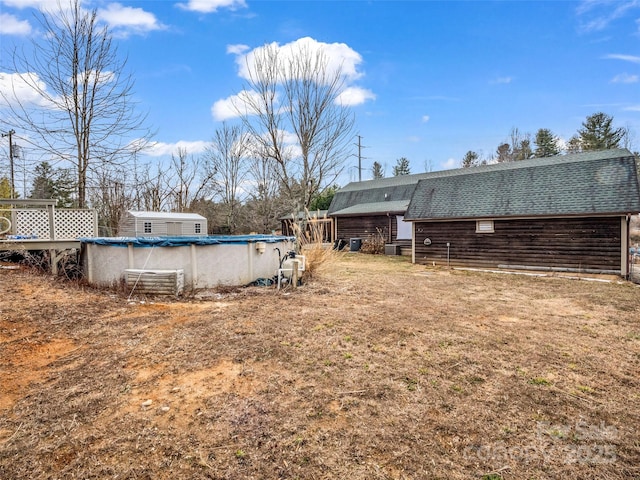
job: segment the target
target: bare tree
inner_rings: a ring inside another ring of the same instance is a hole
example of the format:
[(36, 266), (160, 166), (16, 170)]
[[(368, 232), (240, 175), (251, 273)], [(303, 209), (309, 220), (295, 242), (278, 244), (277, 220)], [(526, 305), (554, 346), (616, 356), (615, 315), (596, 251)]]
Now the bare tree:
[(118, 170), (104, 170), (99, 177), (95, 188), (89, 189), (91, 203), (96, 206), (100, 230), (102, 235), (112, 236), (117, 234), (120, 221), (128, 209), (132, 208), (132, 193), (127, 185), (128, 176), (126, 168)]
[(173, 199), (173, 203), (171, 209), (178, 212), (189, 211), (193, 202), (202, 198), (208, 190), (213, 173), (203, 168), (201, 159), (189, 155), (187, 150), (183, 148), (178, 148), (177, 154), (172, 154), (171, 161), (173, 176), (169, 181)]
[(496, 161), (499, 163), (518, 161), (528, 159), (534, 156), (531, 146), (530, 133), (521, 133), (517, 127), (513, 127), (509, 134), (509, 140), (499, 145), (496, 151)]
[[(314, 51), (301, 45), (286, 59), (276, 45), (268, 44), (256, 51), (248, 68), (249, 78), (243, 92), (237, 96), (236, 109), (254, 140), (260, 144), (260, 150), (277, 165), (277, 172), (283, 189), (299, 210), (308, 207), (314, 195), (333, 183), (342, 170), (354, 123), (353, 114), (338, 100), (343, 88), (343, 76), (340, 69), (330, 70), (327, 56), (321, 51)], [(294, 141), (286, 141), (289, 135)]]
[(249, 173), (249, 179), (255, 186), (251, 193), (247, 203), (247, 207), (251, 212), (250, 230), (268, 233), (273, 229), (278, 228), (278, 217), (284, 212), (290, 211), (290, 200), (286, 201), (280, 197), (280, 184), (273, 161), (267, 155), (260, 155), (258, 151), (254, 151), (250, 160)]
[(236, 232), (236, 214), (241, 202), (240, 196), (242, 186), (247, 176), (248, 135), (240, 125), (233, 126), (223, 123), (222, 127), (216, 130), (212, 143), (205, 153), (205, 159), (207, 163), (207, 170), (215, 182), (214, 192), (221, 200), (226, 212), (226, 230), (232, 234)]
[(169, 180), (164, 170), (158, 166), (152, 175), (151, 169), (144, 169), (141, 174), (136, 173), (136, 178), (135, 183), (137, 187), (134, 205), (136, 209), (140, 210), (155, 211), (161, 211), (169, 209), (169, 205), (173, 192), (169, 185)]
[[(145, 147), (151, 133), (144, 127), (145, 116), (136, 114), (132, 97), (133, 79), (125, 73), (126, 60), (120, 57), (107, 27), (99, 25), (96, 10), (88, 11), (81, 8), (81, 0), (69, 0), (64, 5), (59, 2), (55, 11), (41, 13), (39, 20), (46, 34), (34, 38), (30, 52), (15, 50), (12, 56), (13, 90), (1, 94), (10, 108), (6, 123), (28, 133), (23, 140), (50, 157), (50, 161), (67, 161), (72, 163), (77, 173), (77, 202), (79, 207), (85, 207), (91, 168), (107, 164), (113, 165), (129, 159), (133, 153)], [(40, 99), (35, 103), (22, 100), (16, 92), (26, 87)]]

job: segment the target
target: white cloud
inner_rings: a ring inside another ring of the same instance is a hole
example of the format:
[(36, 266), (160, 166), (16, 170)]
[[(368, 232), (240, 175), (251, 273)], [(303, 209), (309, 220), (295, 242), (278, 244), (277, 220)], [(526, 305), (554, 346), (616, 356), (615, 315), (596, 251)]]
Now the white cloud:
[(136, 8), (124, 6), (119, 3), (111, 3), (104, 9), (98, 9), (98, 15), (99, 19), (107, 24), (113, 29), (114, 33), (126, 36), (131, 33), (145, 33), (151, 31), (164, 29), (165, 26), (159, 23), (155, 15), (140, 8)]
[(505, 77), (498, 77), (492, 80), (490, 83), (495, 84), (508, 84), (512, 83), (513, 79), (513, 77), (507, 76)]
[(238, 113), (234, 106), (237, 102), (237, 97), (231, 97), (219, 100), (214, 103), (211, 108), (211, 112), (214, 120), (219, 121), (223, 121), (229, 119), (238, 117)]
[(31, 26), (28, 21), (24, 20), (20, 20), (16, 17), (10, 14), (0, 13), (0, 34), (11, 35), (28, 35), (31, 31)]
[(430, 119), (430, 116), (428, 115), (423, 115), (421, 120), (422, 120), (423, 123), (427, 123)]
[(225, 120), (240, 117), (239, 112), (248, 113), (252, 113), (249, 105), (259, 103), (260, 98), (258, 92), (244, 90), (237, 95), (233, 95), (227, 98), (216, 101), (211, 108), (213, 118), (217, 121), (223, 121)]
[(373, 100), (377, 97), (369, 90), (358, 87), (347, 87), (340, 93), (336, 99), (336, 104), (344, 106), (354, 106), (359, 105), (364, 103), (368, 100)]
[(632, 106), (626, 107), (622, 110), (627, 111), (640, 112), (640, 105), (634, 105)]
[(449, 158), (448, 160), (440, 164), (443, 170), (451, 169), (459, 167), (459, 161), (453, 158)]
[[(342, 76), (344, 87), (336, 99), (336, 104), (347, 107), (359, 105), (376, 98), (375, 94), (369, 90), (351, 84), (364, 75), (358, 69), (363, 60), (359, 54), (344, 43), (337, 43), (329, 44), (317, 41), (309, 37), (304, 37), (284, 45), (280, 45), (276, 42), (258, 47), (252, 50), (244, 44), (227, 45), (227, 53), (236, 55), (236, 62), (238, 66), (238, 75), (247, 81), (256, 76), (256, 61), (268, 52), (276, 54), (279, 62), (277, 71), (286, 75), (290, 65), (290, 61), (302, 52), (323, 55), (326, 62), (326, 75), (329, 79), (339, 72)], [(259, 100), (257, 92), (244, 91), (239, 94), (216, 101), (211, 108), (213, 118), (218, 121), (238, 117), (238, 110), (251, 114), (249, 105)]]
[(227, 8), (231, 10), (235, 10), (241, 8), (245, 8), (246, 4), (245, 0), (190, 0), (186, 3), (177, 3), (178, 6), (186, 10), (204, 13), (213, 13), (222, 8)]
[(226, 53), (230, 54), (239, 55), (243, 54), (245, 52), (250, 49), (250, 47), (246, 45), (242, 44), (236, 44), (234, 45), (227, 45)]
[(51, 7), (53, 2), (50, 0), (3, 0), (2, 3), (7, 6), (16, 8), (20, 9), (27, 8), (31, 8), (44, 9), (48, 7)]
[(632, 75), (625, 73), (617, 75), (611, 80), (611, 83), (622, 83), (627, 84), (636, 83), (640, 80), (638, 75)]
[[(88, 72), (88, 77), (87, 82), (91, 85), (98, 83), (109, 83), (115, 80), (116, 76), (114, 72), (110, 71), (105, 71), (97, 72), (94, 70)], [(85, 75), (81, 73), (77, 75), (77, 79), (80, 84), (83, 84), (85, 81)], [(96, 77), (96, 73), (98, 73), (99, 77)]]
[(583, 0), (576, 10), (578, 16), (583, 23), (580, 26), (581, 30), (586, 33), (604, 30), (614, 21), (624, 17), (632, 10), (640, 7), (640, 2), (637, 0), (617, 0), (613, 1), (607, 0)]
[(152, 157), (169, 156), (176, 153), (179, 149), (184, 149), (189, 154), (195, 154), (204, 152), (211, 142), (199, 141), (181, 141), (183, 140), (174, 143), (154, 142), (151, 144), (145, 154)]
[(623, 54), (608, 54), (603, 57), (603, 58), (608, 59), (612, 59), (625, 61), (633, 63), (636, 63), (640, 64), (640, 56), (629, 55)]
[(330, 77), (339, 70), (347, 83), (354, 81), (364, 75), (357, 70), (362, 61), (361, 55), (344, 43), (334, 43), (330, 44), (317, 41), (309, 37), (304, 37), (287, 44), (281, 45), (275, 42), (255, 48), (244, 55), (239, 55), (236, 61), (239, 68), (239, 76), (247, 80), (251, 77), (250, 72), (255, 72), (256, 58), (262, 57), (266, 49), (272, 49), (277, 54), (280, 63), (279, 70), (286, 73), (290, 60), (303, 51), (313, 54), (322, 53), (327, 59), (327, 76)]
[(33, 73), (17, 73), (15, 74), (0, 72), (0, 107), (6, 107), (9, 102), (18, 102), (24, 105), (34, 105), (54, 108), (30, 85), (36, 85), (39, 90), (46, 91), (46, 84), (40, 80), (37, 74)]

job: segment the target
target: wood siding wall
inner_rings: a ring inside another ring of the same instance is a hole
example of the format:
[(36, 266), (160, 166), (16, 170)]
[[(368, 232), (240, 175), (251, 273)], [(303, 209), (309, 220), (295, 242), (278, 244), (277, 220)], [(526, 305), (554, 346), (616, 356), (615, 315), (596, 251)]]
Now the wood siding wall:
[[(396, 214), (389, 216), (385, 215), (362, 216), (356, 217), (338, 217), (335, 219), (337, 226), (337, 239), (342, 239), (349, 243), (351, 238), (361, 238), (364, 240), (373, 235), (377, 235), (379, 230), (385, 238), (385, 242), (399, 245), (410, 248), (411, 244), (411, 240), (396, 240), (397, 232), (397, 221)], [(389, 228), (391, 225), (391, 236), (389, 236)]]
[[(426, 264), (434, 262), (440, 265), (447, 264), (447, 242), (450, 243), (450, 264), (489, 267), (525, 266), (582, 270), (621, 271), (621, 221), (620, 217), (598, 217), (594, 218), (575, 218), (494, 220), (494, 233), (476, 233), (476, 221), (426, 222), (415, 222), (415, 263)], [(426, 238), (431, 240), (431, 246), (423, 245)]]

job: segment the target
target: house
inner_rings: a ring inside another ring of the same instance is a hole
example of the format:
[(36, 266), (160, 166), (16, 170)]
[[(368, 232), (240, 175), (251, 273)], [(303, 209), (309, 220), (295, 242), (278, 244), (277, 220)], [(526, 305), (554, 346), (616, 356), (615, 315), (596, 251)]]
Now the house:
[(328, 215), (334, 219), (334, 238), (349, 242), (351, 238), (367, 239), (368, 237), (381, 235), (386, 243), (397, 245), (403, 253), (408, 255), (411, 251), (411, 224), (403, 221), (404, 215), (410, 201), (413, 192), (419, 180), (429, 177), (430, 173), (397, 176), (360, 182), (352, 182), (336, 192), (328, 211)]
[(191, 213), (175, 213), (143, 211), (127, 211), (119, 224), (118, 235), (125, 237), (146, 237), (169, 236), (207, 236), (207, 219), (199, 214)]
[(439, 172), (435, 172), (417, 182), (404, 218), (412, 224), (412, 262), (421, 264), (462, 265), (497, 268), (618, 274), (627, 277), (629, 273), (629, 223), (631, 215), (640, 212), (640, 191), (635, 157), (626, 149), (616, 149), (543, 158)]
[(311, 241), (315, 241), (320, 240), (324, 243), (333, 243), (334, 237), (333, 219), (328, 216), (328, 210), (315, 210), (317, 211), (300, 212), (294, 217), (293, 213), (280, 218), (282, 235), (287, 236), (295, 236), (294, 221), (299, 223), (306, 222), (306, 236)]

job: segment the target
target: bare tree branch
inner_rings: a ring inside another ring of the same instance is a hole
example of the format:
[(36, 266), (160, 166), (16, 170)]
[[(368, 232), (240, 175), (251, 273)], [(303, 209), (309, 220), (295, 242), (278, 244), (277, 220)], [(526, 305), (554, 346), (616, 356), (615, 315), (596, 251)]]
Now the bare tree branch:
[[(15, 51), (12, 57), (13, 83), (11, 92), (2, 92), (3, 101), (8, 105), (9, 114), (4, 122), (18, 130), (27, 132), (23, 140), (42, 152), (48, 154), (50, 160), (72, 162), (77, 172), (77, 202), (80, 207), (86, 206), (87, 182), (105, 165), (114, 165), (130, 159), (131, 155), (145, 148), (151, 133), (144, 126), (147, 116), (136, 114), (132, 97), (134, 80), (125, 73), (126, 59), (120, 59), (107, 26), (99, 26), (96, 10), (88, 11), (82, 9), (80, 0), (68, 0), (68, 5), (58, 4), (57, 10), (42, 13), (39, 20), (46, 34), (33, 40), (31, 52)], [(24, 100), (19, 93), (25, 89), (31, 92), (30, 101)], [(99, 183), (100, 175), (94, 176)]]

